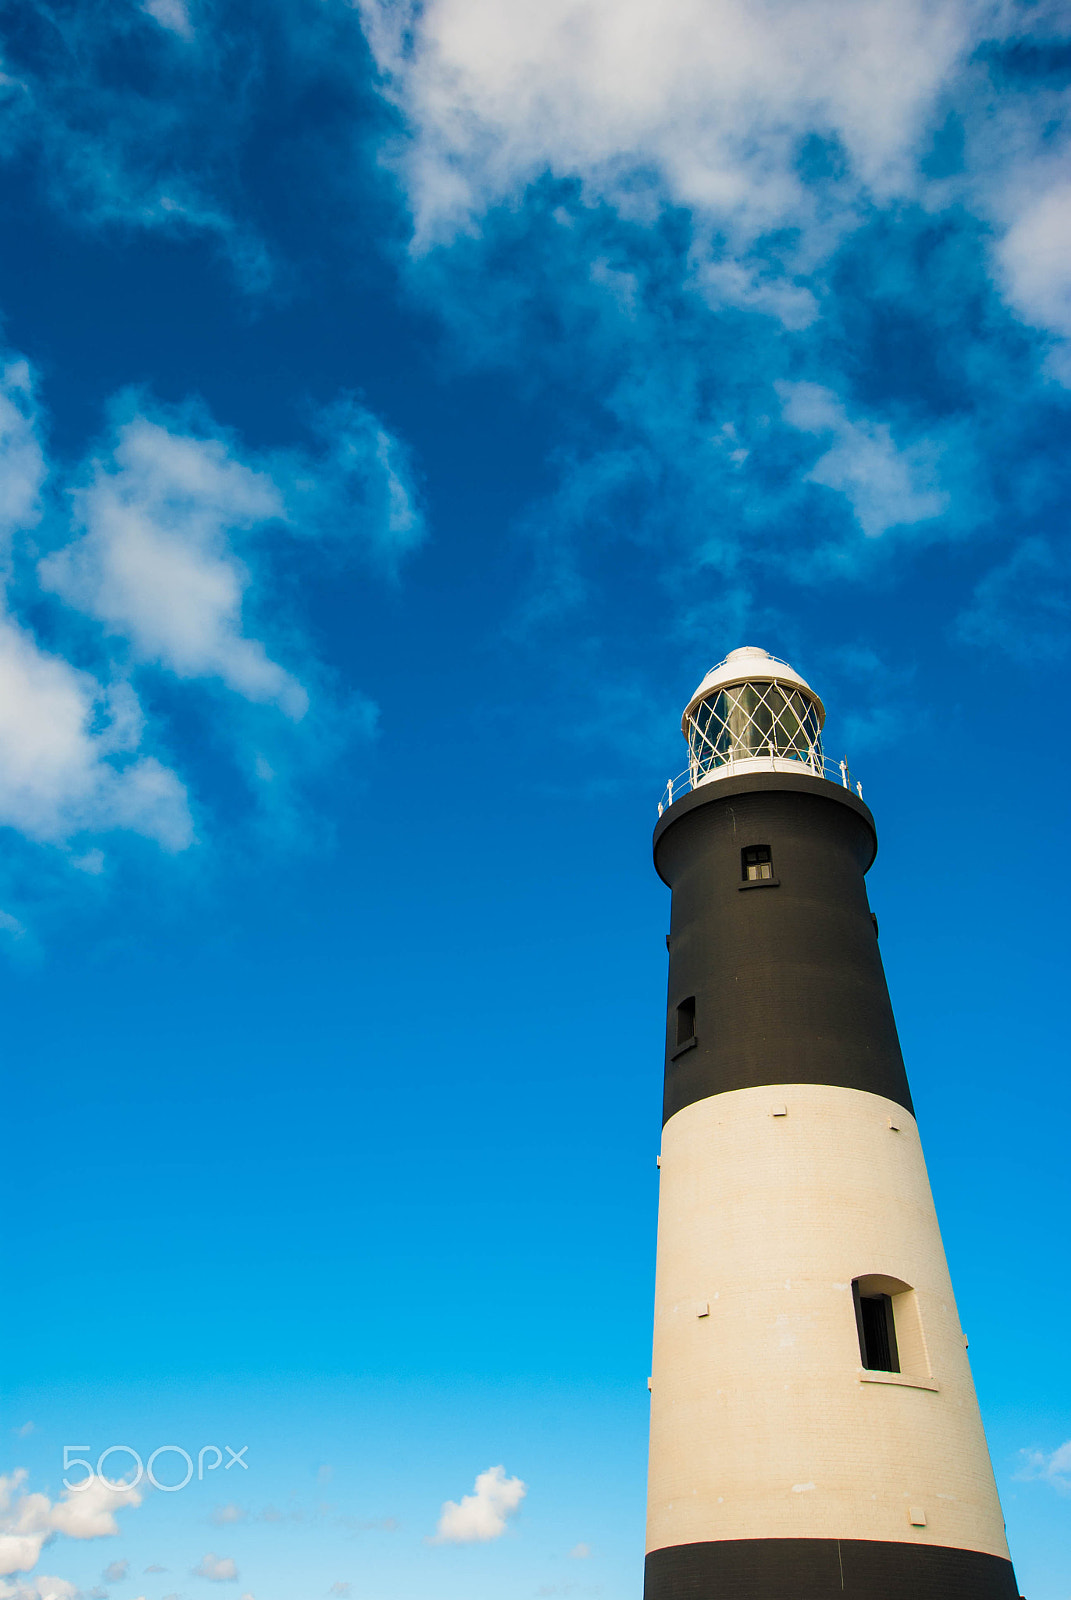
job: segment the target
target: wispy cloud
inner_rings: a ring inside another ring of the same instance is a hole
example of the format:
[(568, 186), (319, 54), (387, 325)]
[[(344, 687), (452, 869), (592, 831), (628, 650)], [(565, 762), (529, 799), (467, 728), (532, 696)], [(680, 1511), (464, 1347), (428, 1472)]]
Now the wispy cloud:
[(92, 464), (88, 483), (77, 493), (76, 504), (85, 535), (40, 563), (41, 584), (130, 643), (137, 660), (156, 662), (182, 678), (216, 678), (249, 700), (274, 702), (291, 718), (301, 718), (308, 706), (307, 692), (243, 629), (242, 604), (251, 576), (232, 549), (233, 534), (284, 514), (283, 499), (271, 478), (243, 464), (225, 440), (180, 433), (140, 413), (118, 427), (109, 456)]
[(27, 155), (38, 163), (40, 187), (63, 217), (77, 227), (121, 226), (176, 235), (198, 233), (215, 237), (249, 290), (263, 290), (271, 280), (273, 267), (261, 237), (237, 212), (227, 175), (231, 167), (232, 143), (245, 126), (252, 80), (248, 43), (225, 28), (199, 39), (185, 0), (146, 0), (139, 6), (57, 8), (26, 0), (31, 26), (0, 30), (5, 79), (0, 104), (0, 156)]
[[(337, 747), (342, 731), (372, 727), (374, 707), (327, 687), (328, 671), (303, 642), (299, 618), (263, 604), (262, 585), (272, 560), (263, 543), (316, 540), (331, 563), (362, 558), (371, 572), (391, 574), (425, 535), (424, 521), (405, 449), (373, 415), (347, 398), (316, 417), (313, 446), (256, 457), (196, 408), (165, 408), (136, 393), (119, 397), (104, 445), (71, 474), (49, 465), (28, 364), (9, 361), (0, 380), (0, 575), (9, 578), (10, 603), (0, 603), (0, 821), (39, 843), (78, 844), (70, 863), (92, 877), (103, 871), (106, 856), (85, 836), (121, 831), (139, 833), (175, 853), (196, 838), (188, 784), (162, 752), (169, 732), (145, 709), (153, 674), (214, 689), (295, 726), (304, 720), (315, 688), (314, 745), (318, 761)], [(231, 712), (236, 752), (249, 766), (251, 783), (284, 814), (287, 774), (301, 758), (270, 735), (268, 722), (250, 735)], [(55, 547), (32, 568), (14, 559), (31, 528)], [(24, 600), (52, 625), (48, 644), (17, 613)], [(250, 623), (251, 608), (257, 612), (297, 670)], [(41, 613), (40, 591), (58, 598), (64, 606)], [(217, 718), (216, 739), (228, 722)]]
[(361, 553), (390, 573), (396, 574), (402, 561), (423, 543), (428, 533), (413, 463), (406, 445), (384, 426), (383, 422), (352, 396), (343, 396), (317, 413), (311, 421), (319, 447), (315, 452), (278, 452), (273, 459), (273, 472), (285, 495), (286, 513), (295, 530)]
[(188, 8), (183, 0), (143, 0), (142, 10), (163, 28), (186, 40), (192, 40), (194, 33)]
[(937, 517), (947, 508), (949, 497), (940, 487), (938, 475), (939, 451), (930, 443), (914, 444), (901, 452), (888, 425), (864, 418), (852, 420), (833, 392), (815, 383), (776, 383), (785, 419), (792, 428), (821, 437), (828, 447), (804, 475), (804, 481), (820, 485), (845, 495), (865, 536), (875, 538), (894, 526), (917, 523)]
[(194, 1575), (216, 1582), (237, 1581), (238, 1571), (235, 1560), (228, 1556), (218, 1556), (213, 1552), (207, 1552), (192, 1570)]
[(1071, 1439), (1050, 1452), (1027, 1450), (1021, 1452), (1023, 1463), (1015, 1476), (1021, 1480), (1039, 1480), (1047, 1482), (1063, 1494), (1071, 1494)]
[(1007, 559), (999, 563), (978, 582), (970, 601), (959, 616), (957, 626), (960, 637), (967, 645), (989, 649), (997, 648), (1023, 664), (1064, 659), (1071, 645), (1071, 562), (1064, 542), (1034, 533), (1020, 542)]
[(611, 547), (667, 590), (705, 589), (701, 604), (752, 608), (770, 573), (806, 585), (835, 575), (862, 578), (930, 543), (983, 534), (998, 554), (1023, 536), (1022, 484), (1053, 474), (1043, 440), (1064, 422), (1052, 378), (1071, 382), (1067, 164), (1071, 149), (1071, 92), (1059, 43), (1064, 20), (1053, 6), (829, 0), (754, 5), (750, 0), (673, 0), (653, 11), (638, 0), (555, 0), (498, 11), (489, 0), (361, 0), (361, 15), (403, 130), (383, 156), (398, 177), (413, 223), (410, 283), (453, 331), (458, 360), (510, 368), (561, 404), (563, 442), (552, 464), (557, 484), (522, 520), (537, 564), (527, 622), (538, 626), (592, 596)]
[(214, 1508), (210, 1515), (209, 1520), (216, 1526), (226, 1526), (244, 1522), (248, 1519), (248, 1511), (234, 1503), (230, 1503)]

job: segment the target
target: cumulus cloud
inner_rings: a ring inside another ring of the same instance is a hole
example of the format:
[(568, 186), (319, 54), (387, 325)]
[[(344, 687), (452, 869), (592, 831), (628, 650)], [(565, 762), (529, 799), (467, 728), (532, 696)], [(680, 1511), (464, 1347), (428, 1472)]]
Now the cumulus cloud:
[(817, 129), (843, 148), (859, 186), (884, 196), (911, 186), (914, 148), (937, 92), (970, 43), (976, 8), (964, 0), (936, 8), (920, 0), (799, 0), (788, 6), (763, 0), (670, 0), (654, 10), (642, 0), (544, 0), (503, 9), (492, 0), (431, 0), (424, 4), (361, 0), (373, 50), (414, 133), (403, 161), (420, 243), (442, 238), (471, 223), (475, 213), (515, 192), (545, 172), (581, 176), (593, 191), (640, 215), (650, 205), (651, 173), (668, 199), (734, 226), (743, 238), (813, 214), (813, 203), (798, 169), (800, 130)]
[(116, 1535), (120, 1532), (115, 1514), (122, 1508), (140, 1506), (143, 1496), (136, 1487), (92, 1475), (85, 1482), (85, 1486), (66, 1491), (51, 1510), (51, 1526), (57, 1531), (77, 1539), (91, 1539)]
[(570, 1550), (568, 1554), (570, 1559), (582, 1560), (589, 1559), (592, 1553), (589, 1545), (584, 1542), (580, 1542)]
[[(417, 251), (479, 229), (483, 215), (546, 176), (580, 179), (589, 203), (606, 201), (627, 217), (651, 222), (663, 206), (685, 207), (696, 223), (696, 285), (711, 302), (763, 311), (796, 329), (814, 320), (819, 306), (805, 276), (878, 206), (919, 201), (934, 211), (966, 203), (994, 229), (996, 274), (1023, 317), (1062, 336), (1071, 336), (1071, 211), (1066, 171), (1071, 145), (1071, 99), (1064, 90), (1030, 82), (1021, 93), (1003, 69), (1002, 45), (1031, 45), (1041, 53), (1061, 32), (1052, 8), (1003, 6), (993, 0), (902, 0), (668, 0), (655, 10), (638, 0), (530, 0), (505, 10), (488, 0), (358, 0), (388, 94), (406, 117), (409, 137), (393, 154), (409, 195)], [(967, 148), (954, 173), (933, 162), (935, 132), (952, 107)], [(751, 247), (777, 233), (775, 259), (754, 260)]]
[[(12, 1574), (29, 1573), (36, 1566), (44, 1546), (58, 1534), (81, 1540), (112, 1536), (120, 1532), (115, 1513), (124, 1508), (140, 1506), (142, 1496), (135, 1487), (112, 1483), (91, 1474), (83, 1488), (68, 1489), (56, 1503), (40, 1492), (26, 1492), (23, 1488), (27, 1475), (23, 1468), (0, 1479), (0, 1579), (8, 1579)], [(6, 1600), (6, 1595), (40, 1597), (44, 1600), (61, 1600), (76, 1593), (74, 1586), (62, 1587), (64, 1580), (40, 1576), (22, 1582), (23, 1587), (0, 1587), (0, 1600)]]
[(433, 1543), (457, 1543), (490, 1542), (505, 1533), (508, 1519), (515, 1514), (527, 1492), (527, 1486), (517, 1477), (506, 1478), (504, 1466), (498, 1465), (477, 1475), (473, 1493), (462, 1497), (460, 1502), (447, 1501), (443, 1505)]
[(160, 663), (181, 678), (216, 678), (247, 699), (277, 704), (291, 718), (301, 718), (308, 706), (307, 692), (243, 628), (242, 607), (251, 574), (230, 548), (232, 534), (284, 514), (283, 501), (272, 479), (235, 459), (223, 440), (180, 434), (141, 414), (119, 428), (110, 458), (93, 464), (89, 483), (78, 495), (79, 514), (86, 531), (82, 538), (40, 563), (41, 583), (130, 642), (138, 660)]
[(795, 429), (831, 439), (829, 447), (805, 475), (805, 480), (829, 488), (845, 495), (866, 537), (874, 538), (896, 525), (912, 524), (939, 516), (948, 506), (948, 495), (938, 486), (937, 454), (932, 445), (922, 444), (899, 451), (887, 424), (851, 419), (833, 391), (816, 384), (779, 382), (776, 386), (782, 399), (784, 418)]
[(113, 1561), (105, 1568), (102, 1574), (102, 1580), (106, 1583), (117, 1583), (124, 1580), (127, 1576), (129, 1571), (129, 1560), (122, 1559)]
[(56, 1576), (40, 1574), (10, 1582), (0, 1577), (0, 1600), (80, 1600), (80, 1592), (74, 1583)]
[(217, 1582), (236, 1581), (238, 1577), (236, 1562), (230, 1556), (218, 1556), (213, 1552), (207, 1552), (192, 1570), (194, 1575)]

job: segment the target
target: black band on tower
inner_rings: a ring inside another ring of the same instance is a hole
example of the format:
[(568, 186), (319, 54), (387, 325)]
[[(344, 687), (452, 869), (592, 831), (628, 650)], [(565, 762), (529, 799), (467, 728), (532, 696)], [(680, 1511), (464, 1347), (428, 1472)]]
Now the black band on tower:
[(664, 1121), (689, 1104), (721, 1092), (770, 1084), (815, 1083), (866, 1090), (913, 1108), (864, 881), (876, 853), (876, 831), (870, 811), (852, 792), (818, 777), (772, 772), (727, 778), (701, 786), (672, 805), (660, 820), (654, 836), (655, 868), (673, 890)]
[(982, 1552), (931, 1545), (836, 1539), (755, 1539), (687, 1544), (649, 1552), (645, 1565), (644, 1600), (852, 1600), (974, 1600), (1020, 1600), (1011, 1561)]

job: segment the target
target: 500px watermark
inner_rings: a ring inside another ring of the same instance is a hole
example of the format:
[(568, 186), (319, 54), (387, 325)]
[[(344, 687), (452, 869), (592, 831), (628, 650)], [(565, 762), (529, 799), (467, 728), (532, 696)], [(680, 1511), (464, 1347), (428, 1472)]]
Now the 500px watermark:
[[(194, 1477), (194, 1458), (182, 1447), (172, 1444), (160, 1446), (151, 1453), (146, 1464), (136, 1450), (125, 1444), (111, 1445), (101, 1452), (94, 1467), (90, 1460), (73, 1452), (91, 1450), (89, 1445), (73, 1444), (63, 1446), (63, 1468), (66, 1473), (77, 1467), (85, 1468), (85, 1476), (73, 1481), (63, 1478), (63, 1486), (70, 1491), (81, 1491), (95, 1481), (116, 1492), (126, 1492), (136, 1487), (144, 1476), (154, 1488), (166, 1492), (175, 1492), (186, 1487)], [(244, 1458), (249, 1447), (245, 1445), (236, 1451), (228, 1445), (222, 1447), (213, 1444), (200, 1447), (196, 1459), (196, 1473), (198, 1481), (203, 1481), (206, 1471), (228, 1470), (237, 1465), (248, 1471), (248, 1463)], [(178, 1456), (185, 1465), (185, 1475), (177, 1482), (161, 1481), (154, 1471), (157, 1462), (164, 1456)], [(109, 1479), (104, 1472), (105, 1462), (113, 1455), (127, 1455), (136, 1467), (136, 1476), (116, 1480)], [(230, 1458), (224, 1463), (223, 1451)]]

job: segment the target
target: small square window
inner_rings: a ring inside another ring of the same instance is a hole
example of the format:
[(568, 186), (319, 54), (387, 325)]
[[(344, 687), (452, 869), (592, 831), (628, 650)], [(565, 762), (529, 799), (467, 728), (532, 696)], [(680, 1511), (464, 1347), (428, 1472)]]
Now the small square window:
[(764, 844), (742, 849), (742, 876), (745, 881), (759, 881), (771, 879), (773, 875), (771, 849)]
[(680, 1048), (695, 1038), (695, 1019), (696, 1003), (694, 997), (689, 997), (680, 1003), (676, 1009), (676, 1046)]

